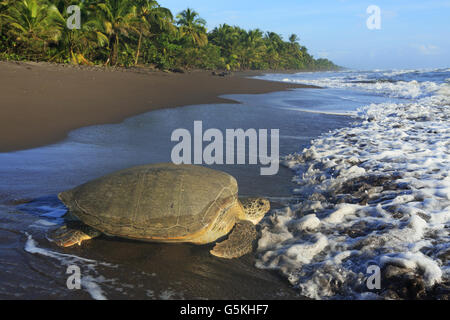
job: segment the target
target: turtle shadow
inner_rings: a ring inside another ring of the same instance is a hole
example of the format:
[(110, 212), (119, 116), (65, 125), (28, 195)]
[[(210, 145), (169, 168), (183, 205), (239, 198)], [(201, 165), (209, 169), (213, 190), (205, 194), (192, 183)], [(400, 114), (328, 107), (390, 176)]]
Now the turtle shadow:
[(117, 238), (102, 237), (91, 241), (88, 248), (89, 254), (95, 254), (94, 259), (102, 259), (119, 265), (126, 270), (137, 270), (156, 275), (157, 281), (153, 280), (149, 285), (153, 289), (160, 290), (160, 286), (169, 286), (183, 293), (186, 299), (196, 299), (200, 297), (211, 299), (302, 299), (298, 292), (290, 286), (287, 280), (274, 271), (259, 269), (255, 267), (256, 253), (251, 253), (236, 259), (222, 259), (211, 255), (209, 252), (215, 244), (199, 245), (181, 243), (177, 244), (153, 243)]

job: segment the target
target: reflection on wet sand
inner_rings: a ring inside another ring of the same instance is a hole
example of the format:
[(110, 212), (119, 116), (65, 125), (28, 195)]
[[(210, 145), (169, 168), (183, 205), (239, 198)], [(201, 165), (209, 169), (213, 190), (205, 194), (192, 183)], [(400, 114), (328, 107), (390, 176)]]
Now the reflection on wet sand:
[[(302, 298), (286, 281), (275, 273), (254, 268), (255, 255), (250, 255), (234, 260), (223, 260), (209, 255), (210, 246), (198, 246), (182, 244), (172, 245), (147, 243), (111, 238), (104, 236), (72, 248), (62, 249), (47, 240), (46, 235), (48, 231), (62, 223), (61, 217), (65, 209), (56, 197), (57, 193), (113, 171), (137, 165), (170, 161), (171, 148), (170, 135), (175, 128), (190, 128), (194, 120), (201, 119), (207, 128), (279, 128), (282, 136), (280, 140), (280, 152), (285, 155), (307, 146), (310, 140), (323, 132), (347, 124), (350, 120), (346, 117), (322, 115), (278, 109), (258, 103), (252, 103), (251, 96), (246, 96), (242, 105), (223, 105), (195, 106), (156, 111), (131, 118), (120, 124), (87, 127), (72, 132), (67, 140), (58, 144), (25, 151), (0, 154), (0, 202), (8, 204), (0, 206), (0, 298), (51, 299), (89, 299), (93, 298), (126, 299), (295, 299)], [(291, 171), (281, 167), (278, 176), (259, 176), (259, 166), (237, 166), (213, 166), (213, 168), (228, 172), (237, 178), (241, 196), (267, 196), (272, 199), (285, 199), (291, 195)], [(83, 290), (68, 290), (66, 284), (67, 277), (66, 270), (70, 264), (79, 265), (83, 276)]]

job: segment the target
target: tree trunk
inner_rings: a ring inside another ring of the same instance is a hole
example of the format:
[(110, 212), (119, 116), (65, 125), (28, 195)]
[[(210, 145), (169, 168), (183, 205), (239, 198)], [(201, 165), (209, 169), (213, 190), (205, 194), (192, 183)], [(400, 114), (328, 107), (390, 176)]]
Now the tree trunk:
[(115, 40), (113, 44), (113, 50), (111, 58), (111, 64), (115, 66), (117, 65), (118, 61), (119, 37), (117, 33), (115, 36)]
[(139, 37), (137, 51), (135, 59), (135, 65), (139, 64), (138, 63), (139, 56), (140, 54), (140, 50), (142, 38), (142, 32), (141, 30)]

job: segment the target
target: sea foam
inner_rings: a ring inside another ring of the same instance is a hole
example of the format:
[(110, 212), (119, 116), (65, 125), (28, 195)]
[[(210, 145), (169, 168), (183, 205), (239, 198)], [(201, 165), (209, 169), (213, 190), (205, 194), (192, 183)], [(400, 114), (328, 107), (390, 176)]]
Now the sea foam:
[(27, 239), (24, 250), (31, 254), (37, 254), (54, 259), (60, 262), (62, 266), (67, 267), (74, 265), (77, 266), (82, 266), (85, 272), (81, 278), (81, 285), (83, 289), (87, 291), (92, 298), (96, 300), (108, 300), (100, 285), (108, 281), (103, 276), (99, 275), (96, 269), (99, 266), (115, 267), (114, 265), (90, 259), (79, 257), (75, 255), (59, 253), (51, 250), (39, 247), (33, 236), (27, 233)]
[[(349, 127), (328, 133), (311, 142), (311, 146), (298, 154), (292, 154), (284, 159), (283, 164), (295, 171), (295, 199), (288, 207), (275, 211), (263, 221), (262, 236), (258, 244), (258, 267), (279, 270), (303, 295), (318, 299), (357, 299), (426, 297), (440, 295), (440, 286), (448, 284), (450, 277), (449, 251), (450, 197), (450, 101), (448, 84), (422, 82), (366, 84), (348, 84), (342, 78), (334, 82), (328, 78), (316, 81), (342, 87), (357, 86), (369, 91), (379, 90), (388, 95), (398, 94), (405, 98), (405, 103), (389, 103), (373, 104), (359, 109), (358, 115), (361, 120)], [(382, 288), (376, 292), (367, 288), (368, 265), (378, 265), (382, 271)], [(413, 282), (413, 292), (403, 292)]]

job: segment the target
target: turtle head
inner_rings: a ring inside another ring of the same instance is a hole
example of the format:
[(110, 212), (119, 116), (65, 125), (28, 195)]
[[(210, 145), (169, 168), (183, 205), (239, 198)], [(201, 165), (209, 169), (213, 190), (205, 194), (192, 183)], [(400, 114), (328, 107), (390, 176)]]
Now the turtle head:
[(245, 198), (240, 200), (244, 210), (244, 217), (241, 219), (250, 221), (255, 225), (259, 223), (270, 209), (270, 203), (268, 199), (262, 198)]

